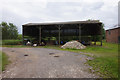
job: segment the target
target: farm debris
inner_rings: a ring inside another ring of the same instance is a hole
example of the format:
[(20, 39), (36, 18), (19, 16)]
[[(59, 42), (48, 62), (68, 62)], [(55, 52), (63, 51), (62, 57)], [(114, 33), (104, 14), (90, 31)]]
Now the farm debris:
[(33, 47), (36, 47), (37, 45), (38, 44), (33, 44)]
[(85, 49), (87, 47), (85, 46), (79, 42), (77, 41), (71, 41), (66, 43), (62, 46), (61, 47), (61, 48), (66, 49), (66, 48), (75, 49)]
[(27, 46), (31, 46), (31, 42), (28, 41), (26, 44)]

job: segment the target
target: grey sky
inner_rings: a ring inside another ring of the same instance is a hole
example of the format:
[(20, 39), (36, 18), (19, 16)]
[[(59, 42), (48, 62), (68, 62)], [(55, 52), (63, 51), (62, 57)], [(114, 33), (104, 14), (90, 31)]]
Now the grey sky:
[(4, 0), (4, 1), (2, 0), (0, 4), (2, 7), (0, 9), (0, 13), (1, 13), (0, 17), (0, 22), (4, 21), (8, 22), (12, 22), (13, 23), (18, 27), (19, 33), (22, 33), (21, 25), (30, 22), (46, 22), (67, 21), (76, 21), (81, 20), (94, 19), (98, 19), (104, 23), (105, 25), (105, 29), (111, 28), (112, 27), (117, 24), (118, 24), (118, 1), (120, 0), (68, 0), (70, 1), (66, 0), (6, 0), (8, 1)]

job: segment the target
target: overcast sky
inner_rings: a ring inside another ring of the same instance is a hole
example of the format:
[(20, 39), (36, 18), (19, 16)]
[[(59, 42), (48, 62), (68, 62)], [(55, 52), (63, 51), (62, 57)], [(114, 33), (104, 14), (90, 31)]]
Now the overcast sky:
[(0, 22), (4, 21), (13, 23), (18, 27), (19, 33), (22, 33), (22, 24), (29, 23), (47, 22), (54, 22), (59, 21), (57, 22), (64, 21), (78, 21), (92, 19), (97, 19), (104, 23), (105, 25), (105, 29), (111, 28), (112, 27), (117, 24), (118, 24), (118, 4), (119, 0), (0, 0)]

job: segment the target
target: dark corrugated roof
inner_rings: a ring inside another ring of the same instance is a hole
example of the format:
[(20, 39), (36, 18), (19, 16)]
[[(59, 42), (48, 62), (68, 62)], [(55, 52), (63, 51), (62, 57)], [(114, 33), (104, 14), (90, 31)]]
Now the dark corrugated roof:
[(64, 24), (87, 24), (91, 23), (102, 24), (102, 23), (97, 20), (93, 20), (91, 21), (74, 21), (62, 22), (54, 22), (42, 23), (30, 23), (22, 25), (24, 26), (28, 26), (37, 25), (35, 26), (40, 25), (51, 25)]

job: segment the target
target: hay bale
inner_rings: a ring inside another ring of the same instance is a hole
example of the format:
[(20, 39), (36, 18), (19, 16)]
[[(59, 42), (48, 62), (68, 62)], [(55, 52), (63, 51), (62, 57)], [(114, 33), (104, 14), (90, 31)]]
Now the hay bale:
[(66, 48), (75, 49), (85, 49), (87, 47), (85, 46), (79, 42), (77, 41), (71, 41), (66, 43), (62, 46), (61, 47), (61, 48), (66, 49)]

